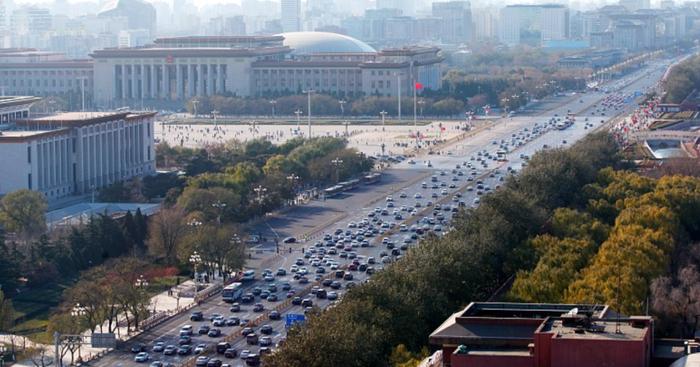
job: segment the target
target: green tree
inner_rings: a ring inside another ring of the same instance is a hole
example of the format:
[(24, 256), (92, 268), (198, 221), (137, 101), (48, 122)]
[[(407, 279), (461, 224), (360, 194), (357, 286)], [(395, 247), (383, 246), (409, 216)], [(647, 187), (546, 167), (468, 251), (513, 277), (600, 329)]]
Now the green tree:
[(11, 300), (5, 296), (0, 288), (0, 332), (6, 332), (10, 330), (14, 325), (15, 318), (16, 314)]
[(0, 202), (0, 220), (7, 231), (16, 232), (22, 239), (28, 239), (43, 233), (46, 229), (46, 223), (45, 216), (48, 206), (46, 200), (40, 193), (29, 190), (18, 190), (4, 196)]

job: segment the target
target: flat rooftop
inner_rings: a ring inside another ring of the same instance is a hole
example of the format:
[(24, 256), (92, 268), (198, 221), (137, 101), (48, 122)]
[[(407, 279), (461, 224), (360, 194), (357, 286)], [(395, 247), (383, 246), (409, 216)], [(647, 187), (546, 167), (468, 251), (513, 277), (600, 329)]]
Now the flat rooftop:
[(0, 143), (14, 143), (25, 142), (40, 138), (52, 136), (56, 136), (68, 133), (70, 129), (54, 129), (52, 130), (4, 130), (0, 131)]
[(523, 318), (544, 318), (548, 316), (559, 316), (566, 313), (575, 308), (581, 313), (589, 313), (595, 317), (603, 317), (608, 310), (608, 306), (604, 305), (564, 304), (534, 303), (487, 302), (472, 302), (462, 313), (461, 317), (492, 317)]
[(647, 324), (640, 323), (638, 327), (633, 321), (629, 319), (613, 320), (594, 320), (592, 325), (595, 325), (595, 331), (588, 331), (592, 329), (585, 329), (572, 326), (565, 326), (563, 320), (559, 319), (550, 319), (542, 326), (541, 332), (551, 332), (555, 334), (557, 338), (576, 339), (593, 339), (616, 340), (642, 340), (649, 331)]
[(27, 96), (0, 96), (0, 108), (2, 108), (20, 105), (26, 105), (35, 103), (41, 100), (41, 97)]
[(101, 119), (107, 117), (119, 117), (127, 114), (123, 112), (65, 112), (52, 115), (35, 118), (32, 120), (37, 121), (57, 122), (74, 121), (84, 121), (96, 119)]

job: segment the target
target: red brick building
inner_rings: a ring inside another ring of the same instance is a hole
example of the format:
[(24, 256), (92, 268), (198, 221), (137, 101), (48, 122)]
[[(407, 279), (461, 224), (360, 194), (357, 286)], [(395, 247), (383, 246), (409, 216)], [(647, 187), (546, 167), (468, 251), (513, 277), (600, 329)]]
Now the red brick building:
[(604, 305), (495, 303), (471, 303), (466, 309), (454, 314), (431, 334), (429, 343), (441, 347), (443, 354), (443, 367), (567, 367), (588, 366), (649, 367), (653, 350), (653, 318), (646, 316), (622, 317)]

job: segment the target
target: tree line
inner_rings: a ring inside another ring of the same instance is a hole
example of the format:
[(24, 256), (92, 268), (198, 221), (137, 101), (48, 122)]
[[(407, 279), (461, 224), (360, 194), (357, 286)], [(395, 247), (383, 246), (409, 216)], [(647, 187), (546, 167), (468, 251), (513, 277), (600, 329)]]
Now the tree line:
[(618, 165), (617, 146), (608, 135), (597, 134), (589, 136), (569, 149), (554, 149), (536, 154), (520, 175), (509, 178), (500, 190), (483, 198), (480, 207), (461, 211), (453, 221), (454, 229), (443, 237), (429, 237), (407, 252), (404, 257), (374, 276), (370, 282), (355, 287), (334, 307), (310, 317), (305, 326), (292, 329), (284, 345), (278, 352), (266, 357), (264, 362), (269, 366), (382, 366), (409, 358), (408, 353), (418, 358), (430, 332), (455, 310), (472, 301), (485, 300), (517, 271), (530, 267), (534, 260), (529, 252), (529, 239), (540, 233), (556, 208), (580, 202), (582, 188), (595, 181), (599, 168)]
[(664, 83), (665, 93), (663, 100), (667, 103), (680, 103), (692, 92), (700, 86), (700, 57), (694, 56), (673, 67)]
[(599, 172), (597, 180), (583, 188), (583, 201), (580, 206), (556, 209), (548, 231), (533, 238), (530, 245), (539, 258), (533, 268), (519, 272), (510, 294), (514, 299), (531, 302), (608, 303), (617, 311), (627, 314), (643, 314), (649, 307), (659, 315), (662, 334), (690, 338), (695, 332), (695, 316), (700, 309), (695, 297), (700, 294), (700, 273), (696, 270), (700, 263), (693, 244), (700, 240), (700, 226), (695, 219), (700, 212), (700, 179), (687, 176), (664, 176), (658, 179), (645, 177), (633, 172), (604, 169)]

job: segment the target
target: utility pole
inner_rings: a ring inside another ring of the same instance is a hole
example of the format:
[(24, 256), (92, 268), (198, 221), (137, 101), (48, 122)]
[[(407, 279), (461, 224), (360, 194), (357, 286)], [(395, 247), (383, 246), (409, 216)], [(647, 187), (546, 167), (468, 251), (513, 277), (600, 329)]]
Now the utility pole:
[(382, 121), (382, 131), (386, 130), (385, 129), (385, 117), (387, 113), (385, 110), (382, 110), (380, 113)]
[(415, 78), (413, 81), (413, 107), (414, 117), (413, 115), (414, 121), (414, 127), (417, 131), (417, 91), (418, 87), (416, 83)]
[(347, 102), (344, 100), (342, 99), (338, 101), (340, 105), (341, 111), (341, 119), (344, 119), (344, 106)]
[(194, 117), (196, 118), (198, 114), (197, 113), (198, 103), (199, 105), (199, 100), (197, 99), (193, 99), (192, 102), (194, 110)]

